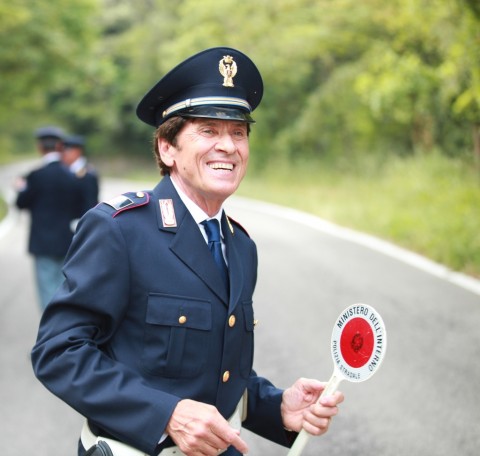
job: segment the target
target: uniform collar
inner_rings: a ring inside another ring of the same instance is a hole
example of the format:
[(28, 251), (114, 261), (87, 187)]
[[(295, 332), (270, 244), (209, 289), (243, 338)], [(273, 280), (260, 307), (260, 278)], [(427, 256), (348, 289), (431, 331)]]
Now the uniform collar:
[(53, 152), (49, 152), (42, 156), (42, 161), (44, 165), (54, 162), (56, 162), (60, 161), (61, 157), (61, 153), (60, 152), (52, 151)]
[(86, 163), (87, 161), (85, 157), (82, 156), (78, 158), (70, 165), (70, 171), (74, 173), (75, 173), (85, 168), (86, 167)]
[(213, 217), (209, 217), (201, 208), (182, 191), (176, 183), (174, 179), (170, 177), (171, 182), (188, 211), (192, 216), (195, 221), (200, 228), (206, 239), (206, 236), (202, 222), (208, 219), (217, 219), (220, 225), (220, 233), (223, 239), (222, 225), (221, 221), (223, 210), (222, 206), (219, 211)]

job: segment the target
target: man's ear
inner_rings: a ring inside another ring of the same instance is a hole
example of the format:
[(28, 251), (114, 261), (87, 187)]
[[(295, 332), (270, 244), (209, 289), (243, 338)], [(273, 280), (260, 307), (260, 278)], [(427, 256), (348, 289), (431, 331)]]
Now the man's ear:
[(174, 155), (177, 149), (164, 138), (158, 138), (158, 148), (161, 160), (167, 167), (172, 167), (174, 163)]

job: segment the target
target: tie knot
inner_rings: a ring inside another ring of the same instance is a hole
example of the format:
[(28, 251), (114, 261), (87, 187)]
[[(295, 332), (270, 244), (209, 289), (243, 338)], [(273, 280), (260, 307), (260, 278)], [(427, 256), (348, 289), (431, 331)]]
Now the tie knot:
[(211, 220), (206, 220), (201, 223), (204, 225), (205, 229), (208, 239), (209, 242), (219, 242), (221, 241), (220, 236), (220, 228), (219, 223), (217, 219), (209, 219)]

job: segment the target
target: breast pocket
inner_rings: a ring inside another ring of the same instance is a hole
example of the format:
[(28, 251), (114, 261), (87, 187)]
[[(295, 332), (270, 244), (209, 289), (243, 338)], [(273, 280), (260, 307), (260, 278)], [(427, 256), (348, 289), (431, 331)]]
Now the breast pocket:
[(210, 302), (186, 297), (156, 294), (150, 294), (148, 301), (145, 329), (142, 365), (147, 373), (169, 377), (193, 377), (199, 374), (205, 369), (210, 349), (210, 335), (212, 327), (212, 311)]

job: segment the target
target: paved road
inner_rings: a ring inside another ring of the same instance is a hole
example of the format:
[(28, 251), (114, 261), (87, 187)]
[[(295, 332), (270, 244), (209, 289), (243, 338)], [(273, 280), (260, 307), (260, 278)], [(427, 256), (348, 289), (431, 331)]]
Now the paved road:
[[(256, 369), (282, 387), (288, 386), (300, 375), (329, 379), (332, 368), (328, 346), (333, 323), (341, 310), (356, 302), (365, 302), (375, 307), (384, 319), (388, 334), (388, 347), (384, 364), (370, 381), (358, 384), (341, 383), (346, 399), (327, 436), (310, 440), (302, 455), (353, 456), (379, 454), (386, 456), (449, 455), (476, 456), (480, 447), (480, 330), (480, 295), (475, 281), (466, 281), (471, 286), (463, 287), (371, 248), (305, 221), (301, 215), (233, 198), (228, 204), (229, 212), (245, 226), (257, 242), (260, 258), (259, 281), (255, 297), (256, 317), (259, 321), (256, 331)], [(25, 252), (28, 217), (14, 212), (11, 224), (0, 230), (0, 359), (2, 367), (0, 375), (0, 432), (3, 456), (17, 456), (34, 452), (39, 456), (74, 455), (81, 417), (43, 388), (33, 376), (29, 361), (29, 351), (35, 339), (39, 316), (34, 292), (30, 259)], [(245, 432), (253, 456), (279, 456), (288, 454), (286, 450)], [(107, 181), (103, 189), (105, 198), (126, 190), (137, 190), (143, 186)], [(18, 170), (0, 169), (1, 182), (5, 185)]]

